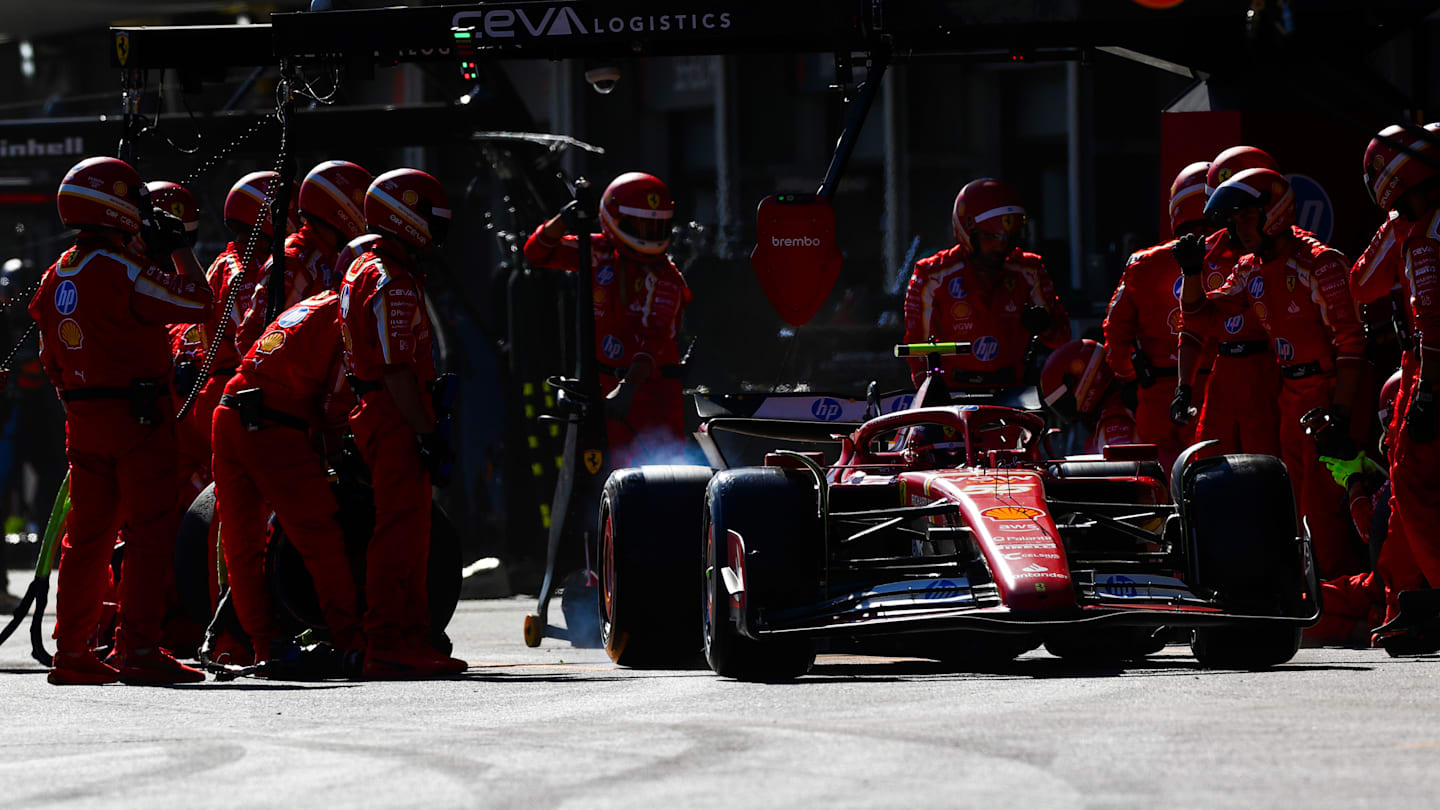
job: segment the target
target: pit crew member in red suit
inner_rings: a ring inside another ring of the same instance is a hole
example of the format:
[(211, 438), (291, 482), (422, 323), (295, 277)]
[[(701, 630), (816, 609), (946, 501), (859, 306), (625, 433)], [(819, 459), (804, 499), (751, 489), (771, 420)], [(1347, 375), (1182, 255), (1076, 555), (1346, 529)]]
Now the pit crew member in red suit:
[[(285, 299), (282, 310), (323, 289), (338, 289), (343, 272), (333, 267), (337, 252), (348, 241), (365, 232), (363, 207), (364, 195), (373, 177), (358, 165), (344, 161), (326, 161), (315, 166), (301, 182), (296, 204), (302, 221), (300, 228), (286, 238), (284, 278)], [(266, 281), (272, 263), (267, 258), (258, 277), (253, 294), (236, 335), (236, 348), (243, 356), (268, 325), (266, 318), (269, 294)]]
[[(600, 205), (601, 234), (591, 234), (591, 263), (596, 355), (601, 390), (606, 399), (607, 432), (614, 467), (630, 466), (680, 450), (685, 441), (683, 399), (678, 334), (683, 309), (693, 299), (687, 284), (667, 255), (675, 205), (664, 183), (651, 175), (633, 172), (620, 175), (605, 188)], [(556, 216), (538, 228), (525, 243), (525, 258), (534, 266), (574, 272), (578, 270), (578, 238), (569, 233), (563, 216)]]
[[(1440, 177), (1425, 156), (1433, 160), (1436, 153), (1428, 139), (1418, 137), (1397, 126), (1382, 131), (1370, 144), (1365, 157), (1365, 176), (1375, 202), (1385, 211), (1394, 210), (1411, 226), (1402, 248), (1403, 269), (1408, 284), (1410, 316), (1415, 335), (1415, 346), (1405, 372), (1391, 434), (1395, 445), (1391, 459), (1391, 519), (1386, 551), (1394, 540), (1404, 537), (1415, 566), (1407, 571), (1398, 560), (1381, 560), (1382, 575), (1386, 576), (1387, 602), (1393, 601), (1391, 591), (1419, 590), (1422, 579), (1432, 587), (1440, 580), (1440, 504), (1435, 496), (1440, 473), (1440, 412), (1435, 400), (1440, 377), (1440, 247)], [(1391, 623), (1386, 628), (1392, 632), (1406, 629)], [(1394, 140), (1409, 147), (1410, 152), (1395, 146)]]
[[(273, 228), (265, 201), (269, 183), (279, 178), (277, 172), (253, 172), (241, 178), (228, 192), (223, 209), (223, 219), (233, 238), (211, 264), (206, 274), (215, 304), (211, 318), (206, 323), (178, 325), (171, 328), (172, 350), (176, 359), (176, 388), (181, 402), (189, 394), (194, 376), (201, 370), (212, 340), (225, 318), (229, 318), (228, 337), (220, 346), (207, 380), (203, 381), (194, 406), (177, 428), (180, 455), (181, 499), (186, 505), (211, 481), (211, 460), (210, 437), (213, 414), (225, 385), (239, 364), (240, 356), (235, 350), (234, 341), (244, 309), (251, 299), (256, 278), (264, 257), (269, 255)], [(242, 268), (243, 254), (252, 229), (257, 229), (250, 265)], [(234, 305), (229, 312), (222, 311), (230, 289), (239, 286)]]
[(1136, 419), (1125, 403), (1120, 387), (1115, 384), (1115, 374), (1108, 364), (1106, 348), (1093, 340), (1083, 339), (1064, 344), (1051, 354), (1042, 368), (1040, 379), (1040, 392), (1046, 403), (1064, 417), (1080, 419), (1092, 431), (1085, 452), (1099, 454), (1108, 445), (1134, 444), (1145, 439), (1138, 436)]
[[(1170, 251), (1173, 240), (1132, 254), (1112, 299), (1103, 325), (1108, 366), (1133, 398), (1136, 427), (1141, 441), (1158, 445), (1160, 462), (1167, 470), (1181, 451), (1193, 441), (1193, 430), (1174, 424), (1169, 415), (1177, 374), (1177, 346), (1181, 323), (1179, 304), (1181, 273)], [(1192, 163), (1178, 174), (1170, 189), (1170, 215), (1172, 230), (1177, 237), (1193, 232), (1205, 237), (1215, 229), (1204, 217), (1205, 181), (1210, 163)]]
[[(990, 388), (1023, 385), (1027, 357), (1032, 338), (1052, 349), (1064, 344), (1072, 336), (1068, 314), (1060, 303), (1040, 257), (1019, 247), (1026, 216), (1017, 194), (1001, 181), (985, 178), (972, 181), (960, 190), (952, 210), (952, 224), (956, 245), (917, 262), (905, 296), (905, 342), (970, 342), (971, 354), (947, 356), (941, 360), (946, 382), (953, 388)], [(924, 357), (910, 358), (913, 380), (918, 387), (926, 372)]]
[(217, 499), (226, 564), (236, 614), (251, 640), (257, 664), (270, 657), (283, 658), (289, 641), (281, 638), (272, 617), (265, 574), (266, 523), (271, 509), (302, 556), (311, 575), (337, 650), (363, 654), (365, 645), (342, 531), (335, 518), (338, 506), (327, 481), (325, 461), (312, 448), (306, 434), (326, 423), (324, 410), (343, 383), (339, 294), (328, 290), (304, 300), (282, 313), (243, 359), (239, 371), (228, 381), (214, 416), (213, 439)]
[[(66, 450), (71, 469), (71, 506), (61, 558), (55, 635), (58, 649), (49, 678), (52, 683), (171, 683), (203, 680), (203, 674), (180, 664), (158, 647), (176, 527), (174, 404), (169, 393), (172, 362), (166, 324), (203, 321), (210, 316), (211, 294), (178, 220), (166, 214), (141, 211), (140, 177), (130, 165), (112, 158), (96, 157), (78, 163), (64, 178), (56, 197), (61, 221), (80, 231), (75, 242), (46, 273), (28, 309), (42, 336), (41, 361), (66, 408)], [(123, 522), (126, 541), (116, 642), (119, 670), (96, 659), (88, 644), (101, 613), (115, 537)], [(129, 248), (143, 220), (169, 223), (147, 233), (146, 242), (154, 254), (168, 247), (168, 272)]]
[(431, 477), (449, 457), (450, 450), (435, 432), (435, 413), (423, 386), (436, 377), (431, 352), (431, 328), (424, 304), (425, 286), (417, 262), (443, 240), (450, 221), (449, 200), (437, 179), (415, 169), (397, 169), (375, 179), (364, 196), (364, 214), (371, 230), (382, 237), (346, 271), (340, 293), (344, 360), (358, 404), (349, 417), (356, 444), (371, 473), (375, 504), (375, 530), (367, 550), (364, 675), (369, 678), (402, 678), (457, 674), (468, 666), (463, 661), (440, 654), (428, 644), (429, 618), (426, 582), (432, 496)]
[(1257, 317), (1272, 342), (1283, 380), (1279, 398), (1282, 458), (1291, 476), (1297, 500), (1314, 540), (1319, 571), (1324, 579), (1357, 572), (1362, 568), (1342, 493), (1320, 461), (1314, 441), (1305, 435), (1299, 419), (1313, 408), (1325, 408), (1333, 419), (1348, 425), (1357, 379), (1363, 364), (1364, 337), (1348, 287), (1348, 262), (1340, 253), (1311, 237), (1294, 236), (1294, 195), (1286, 178), (1269, 169), (1251, 169), (1236, 174), (1216, 189), (1206, 206), (1207, 217), (1224, 225), (1243, 253), (1239, 265), (1220, 288), (1205, 294), (1200, 276), (1206, 247), (1197, 235), (1182, 238), (1173, 249), (1185, 275), (1182, 294), (1184, 316), (1225, 318), (1250, 311)]
[[(1196, 413), (1194, 440), (1215, 440), (1220, 443), (1214, 452), (1280, 455), (1278, 399), (1281, 385), (1279, 371), (1263, 326), (1251, 310), (1216, 319), (1188, 319), (1178, 349), (1180, 379), (1171, 408), (1171, 421), (1181, 425), (1191, 424)], [(1252, 146), (1235, 146), (1222, 151), (1211, 164), (1206, 177), (1206, 196), (1236, 173), (1256, 167), (1279, 171), (1271, 155)], [(1222, 228), (1208, 236), (1202, 283), (1207, 293), (1221, 287), (1241, 257), (1230, 235)], [(1290, 230), (1297, 238), (1310, 235), (1294, 225)], [(1211, 369), (1207, 380), (1202, 375), (1206, 368)], [(1204, 403), (1196, 392), (1203, 388)]]

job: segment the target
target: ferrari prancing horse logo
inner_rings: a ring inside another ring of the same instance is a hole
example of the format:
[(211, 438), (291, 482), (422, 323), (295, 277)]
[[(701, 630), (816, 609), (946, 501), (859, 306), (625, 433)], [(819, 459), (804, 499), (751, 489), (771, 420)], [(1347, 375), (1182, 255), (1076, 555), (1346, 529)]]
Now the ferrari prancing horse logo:
[(597, 474), (601, 468), (603, 457), (601, 451), (597, 450), (586, 450), (583, 454), (583, 460), (586, 470), (592, 475)]
[(118, 31), (115, 36), (115, 45), (118, 62), (121, 67), (125, 67), (127, 63), (130, 52), (130, 44), (128, 32), (124, 31)]
[(652, 192), (647, 195), (647, 202), (652, 209), (658, 209), (661, 202), (660, 194)]

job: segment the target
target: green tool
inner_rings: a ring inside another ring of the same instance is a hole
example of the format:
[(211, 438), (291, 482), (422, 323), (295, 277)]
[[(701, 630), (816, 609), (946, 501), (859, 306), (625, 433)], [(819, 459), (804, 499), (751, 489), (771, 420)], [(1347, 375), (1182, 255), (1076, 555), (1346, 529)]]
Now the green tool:
[(59, 538), (70, 509), (70, 476), (68, 472), (57, 494), (43, 538), (36, 565), (35, 575), (20, 604), (16, 607), (11, 620), (0, 633), (0, 644), (4, 643), (15, 631), (33, 606), (34, 610), (31, 626), (32, 657), (38, 662), (48, 667), (53, 663), (51, 654), (45, 650), (42, 632), (43, 617), (48, 603), (49, 578), (57, 552)]

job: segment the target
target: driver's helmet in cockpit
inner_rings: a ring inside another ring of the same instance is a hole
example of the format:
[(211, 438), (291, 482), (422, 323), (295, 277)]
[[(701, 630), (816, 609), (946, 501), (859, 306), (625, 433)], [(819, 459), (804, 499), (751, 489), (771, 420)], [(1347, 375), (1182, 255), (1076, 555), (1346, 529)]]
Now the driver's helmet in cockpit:
[(927, 469), (950, 468), (964, 466), (966, 462), (966, 446), (963, 434), (955, 428), (937, 424), (926, 424), (909, 427), (902, 454), (908, 466), (913, 469)]

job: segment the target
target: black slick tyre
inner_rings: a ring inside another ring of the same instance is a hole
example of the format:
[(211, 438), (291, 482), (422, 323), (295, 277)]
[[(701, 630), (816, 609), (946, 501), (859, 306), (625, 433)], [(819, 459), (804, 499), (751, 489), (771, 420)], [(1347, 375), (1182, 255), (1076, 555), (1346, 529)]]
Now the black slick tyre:
[[(1261, 455), (1230, 455), (1193, 462), (1184, 477), (1184, 521), (1192, 584), (1210, 591), (1227, 611), (1248, 615), (1301, 618), (1314, 609), (1306, 602), (1304, 563), (1289, 475), (1280, 459)], [(1244, 626), (1196, 628), (1192, 639), (1191, 650), (1201, 665), (1208, 668), (1263, 669), (1289, 661), (1299, 649), (1302, 628), (1293, 624), (1252, 624)]]
[[(814, 665), (815, 645), (805, 637), (773, 637), (760, 640), (742, 635), (738, 622), (751, 623), (760, 608), (798, 606), (817, 597), (822, 552), (814, 480), (808, 472), (769, 468), (750, 468), (718, 472), (707, 490), (702, 545), (704, 576), (700, 591), (704, 607), (702, 626), (706, 660), (715, 674), (744, 681), (768, 682), (792, 680), (805, 674)], [(737, 565), (731, 558), (731, 531), (740, 537), (745, 550), (743, 605), (737, 605), (726, 584), (724, 569)]]
[(598, 620), (601, 643), (612, 661), (626, 667), (681, 667), (695, 658), (700, 648), (700, 618), (694, 596), (701, 574), (694, 555), (695, 541), (700, 535), (706, 487), (713, 473), (708, 467), (673, 465), (622, 469), (613, 473), (605, 483), (600, 506), (600, 531)]

